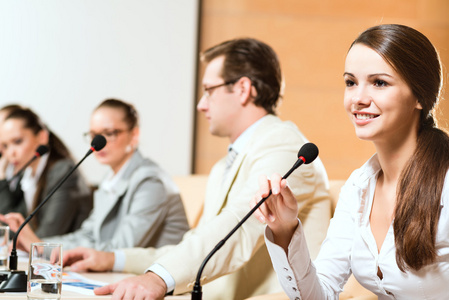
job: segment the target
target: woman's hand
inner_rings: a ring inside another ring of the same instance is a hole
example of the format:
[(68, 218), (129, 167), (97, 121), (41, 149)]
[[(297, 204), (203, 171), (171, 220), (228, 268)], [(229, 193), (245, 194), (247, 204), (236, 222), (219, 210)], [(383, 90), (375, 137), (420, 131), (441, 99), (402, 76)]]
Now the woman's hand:
[[(29, 252), (31, 244), (37, 242), (42, 242), (35, 234), (32, 230), (29, 225), (24, 226), (22, 229), (17, 240), (17, 248), (27, 252)], [(9, 213), (5, 215), (0, 215), (0, 221), (5, 223), (9, 226), (12, 231), (16, 232), (25, 220), (20, 213)]]
[(79, 247), (77, 248), (68, 250), (63, 252), (63, 262), (64, 266), (71, 266), (71, 271), (81, 272), (92, 271), (96, 272), (100, 272), (111, 271), (113, 268), (115, 260), (115, 254), (112, 252), (108, 252), (98, 251), (94, 249)]
[(287, 250), (292, 236), (298, 224), (298, 204), (294, 195), (288, 186), (287, 181), (278, 174), (273, 174), (270, 181), (266, 176), (261, 176), (259, 179), (259, 190), (253, 198), (251, 202), (251, 207), (253, 207), (264, 197), (268, 196), (271, 188), (272, 194), (255, 212), (255, 216), (259, 219), (259, 221), (268, 225), (273, 233), (275, 243)]

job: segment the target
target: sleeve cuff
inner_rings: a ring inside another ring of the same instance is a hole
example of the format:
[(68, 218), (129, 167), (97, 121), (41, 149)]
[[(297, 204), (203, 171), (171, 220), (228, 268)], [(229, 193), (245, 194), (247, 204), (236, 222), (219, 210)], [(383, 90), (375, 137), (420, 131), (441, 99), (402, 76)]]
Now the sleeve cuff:
[(169, 293), (175, 290), (175, 282), (173, 278), (170, 274), (164, 267), (157, 263), (152, 265), (144, 272), (148, 272), (150, 271), (154, 273), (163, 279), (166, 284), (167, 288), (166, 294), (167, 293)]
[(126, 260), (126, 256), (124, 252), (120, 250), (115, 250), (114, 253), (114, 257), (115, 257), (114, 261), (114, 265), (112, 271), (117, 272), (123, 272), (124, 270)]

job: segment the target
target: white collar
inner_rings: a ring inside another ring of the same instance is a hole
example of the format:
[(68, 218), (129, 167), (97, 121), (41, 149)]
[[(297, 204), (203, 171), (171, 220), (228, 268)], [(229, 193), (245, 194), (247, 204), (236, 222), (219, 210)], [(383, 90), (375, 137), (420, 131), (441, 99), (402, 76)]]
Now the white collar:
[[(38, 182), (47, 164), (49, 156), (49, 152), (40, 157), (34, 177), (32, 173), (32, 169), (30, 166), (26, 168), (20, 181), (22, 191), (23, 191), (24, 198), (28, 212), (31, 212), (32, 209)], [(16, 187), (18, 178), (9, 184), (14, 189)]]
[(234, 142), (228, 146), (228, 151), (232, 148), (237, 154), (242, 152), (245, 147), (251, 138), (251, 137), (258, 126), (259, 126), (263, 119), (267, 117), (269, 115), (266, 115), (255, 122), (246, 129)]
[(115, 186), (121, 181), (128, 166), (132, 156), (124, 163), (124, 164), (116, 174), (115, 174), (111, 171), (104, 181), (100, 184), (100, 188), (105, 191), (108, 192), (114, 193), (115, 191)]

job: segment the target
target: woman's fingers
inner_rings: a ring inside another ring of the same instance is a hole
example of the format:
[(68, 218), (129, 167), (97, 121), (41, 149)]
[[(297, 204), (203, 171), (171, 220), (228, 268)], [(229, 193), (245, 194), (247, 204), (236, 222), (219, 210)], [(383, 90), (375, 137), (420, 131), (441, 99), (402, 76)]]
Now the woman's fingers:
[[(280, 200), (276, 199), (279, 197), (280, 184), (282, 177), (278, 174), (273, 174), (270, 180), (267, 176), (263, 175), (259, 177), (259, 189), (252, 201), (252, 207), (254, 207), (259, 201), (268, 196), (272, 193), (272, 195), (267, 199), (264, 202), (255, 213), (256, 217), (263, 223), (268, 222), (272, 222), (277, 219), (277, 214), (276, 203)], [(274, 186), (275, 190), (272, 190)], [(276, 191), (276, 193), (273, 192)]]
[(278, 220), (290, 219), (290, 217), (297, 209), (297, 202), (295, 196), (288, 186), (287, 181), (282, 178), (280, 174), (275, 173), (271, 175), (270, 179), (264, 175), (259, 177), (259, 189), (253, 198), (250, 203), (252, 207), (256, 206), (259, 201), (263, 198), (266, 197), (272, 193), (270, 197), (266, 199), (262, 205), (255, 211), (255, 215), (261, 223), (267, 223), (270, 227)]
[(271, 183), (267, 176), (265, 175), (260, 175), (259, 178), (258, 183), (259, 181), (259, 189), (256, 194), (256, 195), (260, 197), (260, 199), (259, 200), (263, 198), (263, 197), (267, 197), (269, 194), (271, 187), (270, 185)]
[(280, 174), (279, 174), (276, 173), (271, 176), (270, 184), (271, 182), (271, 188), (273, 195), (278, 195), (280, 192), (281, 188), (281, 184), (282, 178)]

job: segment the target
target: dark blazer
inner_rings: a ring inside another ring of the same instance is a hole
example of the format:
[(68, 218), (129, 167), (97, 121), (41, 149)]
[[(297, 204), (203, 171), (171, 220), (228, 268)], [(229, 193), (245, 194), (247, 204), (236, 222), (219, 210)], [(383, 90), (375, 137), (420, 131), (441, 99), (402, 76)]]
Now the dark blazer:
[[(92, 202), (91, 191), (81, 176), (79, 172), (75, 171), (36, 214), (30, 223), (37, 236), (44, 237), (71, 232), (79, 228), (82, 223), (88, 216), (92, 208)], [(5, 214), (12, 212), (16, 212), (21, 213), (25, 218), (28, 214), (25, 201), (23, 195), (14, 191), (10, 191), (6, 180), (0, 180), (0, 213)], [(74, 165), (72, 159), (63, 159), (54, 163), (47, 173), (46, 182), (41, 198), (42, 201), (62, 178)]]

